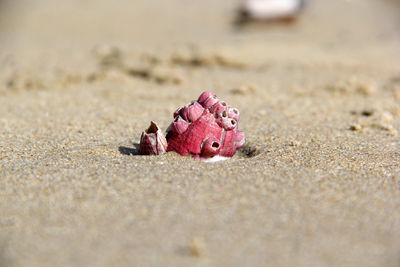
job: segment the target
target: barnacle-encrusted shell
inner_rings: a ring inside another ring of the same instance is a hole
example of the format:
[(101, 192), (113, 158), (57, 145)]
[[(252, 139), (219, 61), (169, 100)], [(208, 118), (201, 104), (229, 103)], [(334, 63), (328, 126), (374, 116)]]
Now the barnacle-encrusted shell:
[(167, 129), (166, 139), (156, 124), (153, 121), (148, 128), (142, 133), (139, 148), (139, 153), (143, 155), (157, 155), (165, 153), (167, 151), (174, 151), (184, 156), (189, 155), (197, 158), (208, 159), (219, 156), (224, 157), (232, 157), (238, 149), (244, 145), (245, 139), (244, 133), (238, 130), (239, 117), (239, 113), (238, 109), (231, 107), (225, 102), (218, 99), (214, 93), (208, 92), (203, 92), (199, 97), (197, 101), (193, 101), (183, 107), (179, 108), (173, 113), (174, 119)]
[(168, 128), (166, 138), (168, 142), (167, 151), (174, 151), (182, 155), (191, 155), (196, 157), (207, 158), (215, 156), (232, 157), (235, 153), (237, 149), (244, 145), (245, 139), (243, 132), (238, 130), (239, 114), (238, 109), (231, 107), (225, 102), (218, 99), (214, 93), (208, 92), (203, 92), (199, 97), (197, 101), (193, 101), (187, 105), (179, 109), (174, 112), (174, 120)]

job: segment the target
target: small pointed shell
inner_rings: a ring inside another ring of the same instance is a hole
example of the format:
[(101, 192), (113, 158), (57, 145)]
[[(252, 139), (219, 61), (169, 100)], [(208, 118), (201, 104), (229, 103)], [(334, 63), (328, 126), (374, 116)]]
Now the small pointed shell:
[(157, 126), (152, 120), (150, 125), (146, 130), (142, 132), (139, 148), (139, 154), (144, 155), (160, 155), (165, 153), (166, 151), (167, 146), (167, 142), (164, 136), (158, 126)]

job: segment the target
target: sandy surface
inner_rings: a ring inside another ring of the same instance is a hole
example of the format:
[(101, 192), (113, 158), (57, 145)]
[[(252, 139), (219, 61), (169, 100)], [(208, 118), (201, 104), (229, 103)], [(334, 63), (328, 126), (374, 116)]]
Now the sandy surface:
[[(181, 0), (117, 1), (0, 1), (0, 266), (400, 266), (400, 14), (398, 2), (381, 0), (313, 1), (295, 24), (252, 24), (238, 27), (233, 24), (237, 1), (195, 1)], [(201, 162), (172, 153), (157, 157), (137, 156), (135, 146), (143, 129), (154, 119), (164, 130), (172, 119), (172, 111), (198, 96), (204, 90), (211, 90), (241, 111), (240, 129), (246, 134), (249, 145), (230, 160), (211, 164)]]

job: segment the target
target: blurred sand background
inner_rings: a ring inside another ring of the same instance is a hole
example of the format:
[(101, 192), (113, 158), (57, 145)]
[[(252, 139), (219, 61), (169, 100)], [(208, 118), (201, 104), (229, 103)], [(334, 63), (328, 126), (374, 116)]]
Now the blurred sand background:
[[(105, 1), (84, 0), (56, 1), (2, 0), (0, 4), (0, 266), (400, 266), (400, 2), (385, 0), (310, 0), (303, 14), (295, 23), (251, 24), (239, 26), (234, 23), (239, 1), (189, 0)], [(171, 121), (173, 110), (198, 97), (203, 90), (210, 90), (241, 111), (240, 129), (246, 134), (248, 145), (230, 160), (213, 164), (201, 162), (172, 153), (157, 157), (137, 156), (135, 148), (142, 130), (154, 119), (164, 130)]]

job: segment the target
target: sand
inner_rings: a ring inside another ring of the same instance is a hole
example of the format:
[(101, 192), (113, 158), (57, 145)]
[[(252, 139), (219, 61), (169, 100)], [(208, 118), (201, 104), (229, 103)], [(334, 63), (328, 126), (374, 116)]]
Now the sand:
[[(293, 23), (235, 25), (234, 21), (238, 1), (185, 1), (179, 0), (117, 1), (8, 1), (0, 2), (0, 266), (400, 266), (400, 64), (400, 22), (398, 2), (389, 0), (311, 1), (299, 19)], [(194, 99), (204, 90), (210, 90), (241, 111), (240, 129), (246, 134), (248, 144), (229, 161), (206, 163), (172, 153), (159, 156), (137, 156), (136, 147), (142, 131), (153, 119), (165, 130), (176, 108)]]

